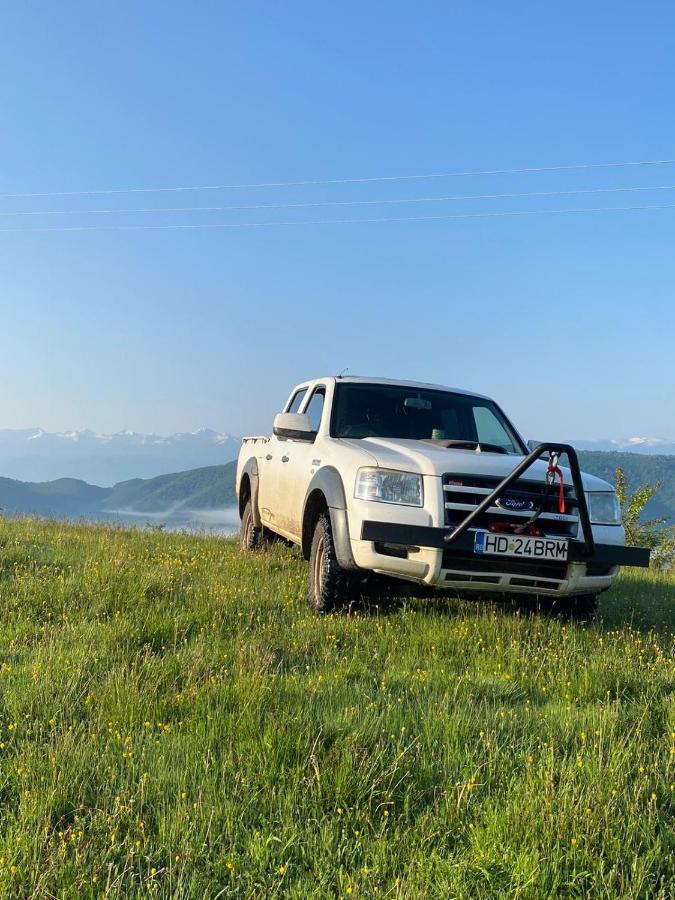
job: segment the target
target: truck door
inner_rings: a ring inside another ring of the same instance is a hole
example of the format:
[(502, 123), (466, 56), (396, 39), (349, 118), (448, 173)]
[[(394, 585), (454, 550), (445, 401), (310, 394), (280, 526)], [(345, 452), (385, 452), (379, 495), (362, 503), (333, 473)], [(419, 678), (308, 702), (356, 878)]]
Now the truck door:
[[(258, 503), (262, 521), (274, 530), (279, 530), (288, 536), (288, 513), (284, 509), (280, 496), (280, 485), (282, 472), (289, 458), (288, 453), (289, 441), (272, 435), (259, 460), (260, 468), (259, 490)], [(308, 389), (304, 387), (297, 390), (283, 412), (299, 412), (302, 405), (306, 399)]]
[[(306, 493), (312, 477), (312, 470), (317, 467), (312, 464), (318, 454), (313, 442), (293, 440), (287, 440), (285, 444), (285, 451), (282, 455), (282, 460), (279, 478), (279, 491), (278, 498), (280, 512), (282, 509), (288, 532), (299, 541), (302, 534), (302, 518)], [(324, 411), (326, 388), (322, 385), (316, 385), (300, 410), (308, 415), (314, 432), (319, 431)]]

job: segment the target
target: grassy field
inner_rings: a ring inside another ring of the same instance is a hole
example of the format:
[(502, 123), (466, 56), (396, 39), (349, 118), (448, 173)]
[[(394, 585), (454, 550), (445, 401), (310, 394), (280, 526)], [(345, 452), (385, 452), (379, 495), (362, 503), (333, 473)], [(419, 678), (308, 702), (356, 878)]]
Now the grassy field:
[(671, 897), (675, 894), (674, 840), (675, 752), (673, 633), (675, 578), (642, 572), (625, 574), (601, 603), (600, 620), (589, 626), (468, 601), (402, 599), (379, 611), (316, 619), (305, 608), (306, 565), (288, 548), (243, 558), (232, 541), (97, 527), (0, 520), (0, 897), (388, 897), (392, 898)]

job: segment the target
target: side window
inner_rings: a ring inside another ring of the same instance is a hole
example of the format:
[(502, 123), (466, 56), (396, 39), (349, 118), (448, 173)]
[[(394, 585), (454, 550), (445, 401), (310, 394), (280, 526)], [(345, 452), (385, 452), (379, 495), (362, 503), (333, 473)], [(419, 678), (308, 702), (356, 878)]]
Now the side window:
[(478, 441), (485, 443), (489, 443), (503, 447), (513, 453), (513, 442), (501, 423), (489, 408), (480, 406), (474, 408), (474, 416), (476, 427)]
[(307, 392), (306, 387), (297, 391), (293, 397), (288, 407), (285, 411), (291, 413), (297, 413), (304, 399)]
[(320, 387), (315, 389), (312, 395), (305, 411), (309, 418), (311, 425), (313, 431), (318, 432), (324, 408), (325, 394), (325, 388)]

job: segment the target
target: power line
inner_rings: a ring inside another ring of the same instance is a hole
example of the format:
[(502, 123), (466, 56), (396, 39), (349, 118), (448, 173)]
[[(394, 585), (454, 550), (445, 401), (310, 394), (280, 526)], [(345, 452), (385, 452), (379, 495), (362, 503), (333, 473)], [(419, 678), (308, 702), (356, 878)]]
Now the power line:
[(79, 210), (75, 209), (27, 211), (0, 211), (0, 217), (27, 217), (61, 215), (127, 214), (215, 212), (301, 209), (328, 207), (340, 207), (413, 204), (437, 202), (477, 201), (501, 199), (537, 198), (614, 193), (631, 193), (675, 190), (675, 185), (659, 185), (651, 187), (636, 186), (609, 188), (596, 188), (561, 191), (517, 192), (476, 195), (433, 196), (409, 198), (353, 200), (343, 201), (324, 201), (284, 204), (268, 204), (180, 207), (159, 207)]
[(0, 233), (111, 231), (168, 230), (199, 230), (279, 227), (372, 224), (391, 222), (405, 222), (470, 219), (519, 217), (585, 213), (649, 211), (671, 209), (675, 209), (675, 204), (614, 207), (590, 207), (489, 212), (485, 213), (451, 214), (404, 217), (377, 217), (371, 218), (294, 221), (251, 222), (243, 223), (208, 223), (113, 225), (54, 226), (20, 228), (0, 228)]
[(472, 171), (461, 171), (421, 174), (314, 180), (205, 185), (145, 187), (67, 191), (0, 193), (0, 199), (69, 196), (85, 196), (142, 193), (205, 191), (270, 188), (337, 185), (436, 179), (458, 177), (474, 177), (588, 170), (670, 165), (675, 164), (675, 159), (659, 159), (622, 162), (596, 163)]

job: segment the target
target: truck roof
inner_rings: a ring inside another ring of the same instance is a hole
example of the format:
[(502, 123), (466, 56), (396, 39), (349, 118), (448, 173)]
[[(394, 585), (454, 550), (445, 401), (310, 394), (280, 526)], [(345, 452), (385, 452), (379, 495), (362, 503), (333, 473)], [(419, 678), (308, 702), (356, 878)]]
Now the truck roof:
[(413, 388), (442, 390), (454, 393), (459, 393), (484, 399), (491, 399), (484, 395), (460, 388), (455, 388), (439, 384), (411, 381), (404, 379), (398, 379), (350, 375), (332, 375), (328, 376), (317, 377), (298, 384), (297, 387), (300, 388), (319, 381), (330, 381), (335, 382), (373, 384), (393, 385)]

